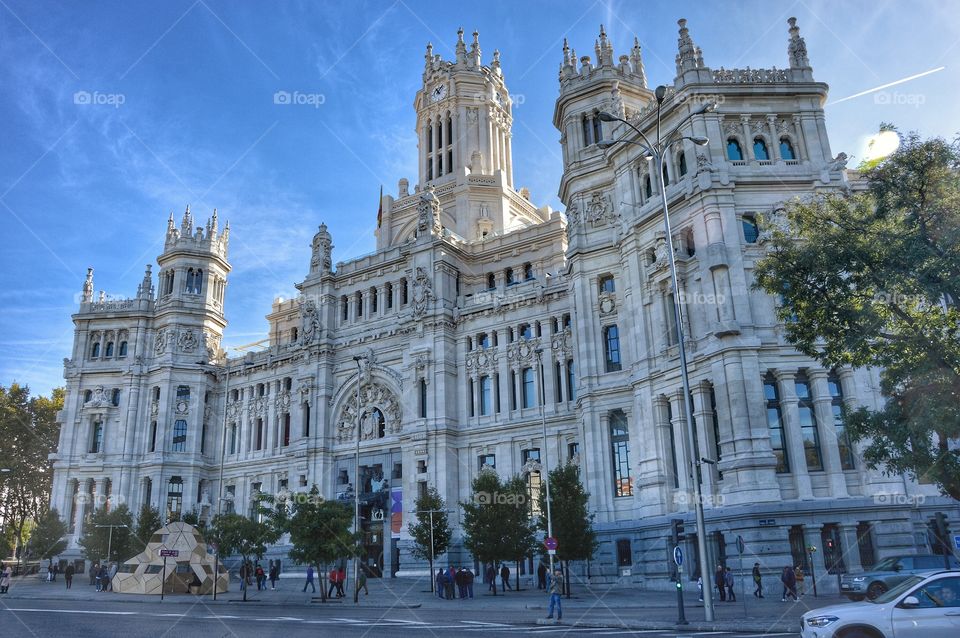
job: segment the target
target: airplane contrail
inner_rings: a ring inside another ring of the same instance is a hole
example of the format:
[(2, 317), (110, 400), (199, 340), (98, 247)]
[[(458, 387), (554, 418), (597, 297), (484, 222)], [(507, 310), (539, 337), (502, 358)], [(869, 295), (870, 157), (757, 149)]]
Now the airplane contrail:
[(893, 86), (901, 84), (945, 69), (945, 66), (941, 66), (936, 68), (920, 73), (892, 82), (857, 93), (853, 95), (836, 100), (827, 104), (827, 106), (850, 100), (865, 95)]

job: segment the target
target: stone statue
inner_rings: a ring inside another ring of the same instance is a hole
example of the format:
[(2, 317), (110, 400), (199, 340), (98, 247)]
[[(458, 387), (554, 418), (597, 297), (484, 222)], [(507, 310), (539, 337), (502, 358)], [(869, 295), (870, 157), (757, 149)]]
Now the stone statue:
[(300, 336), (300, 342), (303, 344), (309, 344), (314, 342), (319, 335), (320, 321), (317, 309), (315, 303), (312, 299), (301, 299), (299, 305), (301, 325)]
[(432, 284), (424, 268), (417, 266), (413, 289), (413, 317), (418, 320), (422, 318), (426, 313), (428, 309), (429, 303), (434, 297), (432, 289)]

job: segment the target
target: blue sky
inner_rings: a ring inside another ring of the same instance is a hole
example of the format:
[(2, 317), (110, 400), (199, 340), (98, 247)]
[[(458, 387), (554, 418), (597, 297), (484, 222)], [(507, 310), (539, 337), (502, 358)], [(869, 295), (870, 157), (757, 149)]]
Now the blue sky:
[[(0, 259), (0, 385), (18, 381), (43, 394), (62, 382), (62, 358), (70, 355), (74, 313), (87, 266), (96, 268), (96, 288), (116, 296), (133, 296), (144, 269), (161, 251), (167, 214), (180, 215), (186, 205), (202, 220), (215, 208), (232, 225), (226, 345), (249, 343), (265, 336), (271, 301), (277, 296), (289, 298), (309, 267), (309, 241), (321, 220), (331, 226), (337, 262), (372, 251), (379, 185), (392, 194), (400, 177), (417, 180), (412, 100), (420, 84), (425, 44), (432, 40), (436, 52), (451, 58), (458, 26), (478, 31), (485, 64), (497, 48), (515, 104), (514, 143), (515, 184), (530, 187), (534, 201), (561, 208), (556, 193), (561, 167), (558, 135), (551, 123), (563, 37), (582, 55), (591, 54), (600, 23), (604, 24), (618, 54), (626, 53), (635, 35), (641, 41), (650, 86), (673, 82), (678, 18), (685, 17), (709, 67), (786, 67), (787, 17), (797, 16), (817, 79), (830, 84), (832, 101), (935, 69), (945, 68), (907, 82), (826, 107), (833, 150), (862, 158), (865, 140), (883, 120), (928, 135), (954, 136), (958, 131), (960, 13), (955, 2), (815, 2), (810, 0), (722, 2), (413, 2), (259, 2), (211, 0), (171, 0), (163, 3), (0, 0), (0, 216), (4, 237)], [(277, 90), (322, 96), (313, 104), (275, 105)], [(91, 95), (92, 104), (76, 104), (77, 91)]]

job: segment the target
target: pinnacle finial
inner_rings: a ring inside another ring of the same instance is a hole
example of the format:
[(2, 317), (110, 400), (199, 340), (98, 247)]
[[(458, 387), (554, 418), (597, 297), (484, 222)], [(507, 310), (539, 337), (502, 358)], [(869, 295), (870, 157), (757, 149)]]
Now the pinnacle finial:
[(804, 38), (800, 36), (800, 31), (795, 17), (788, 18), (789, 32), (788, 55), (791, 68), (809, 68), (810, 65)]
[(463, 37), (464, 31), (463, 26), (459, 27), (457, 33), (458, 37), (458, 41), (463, 42)]

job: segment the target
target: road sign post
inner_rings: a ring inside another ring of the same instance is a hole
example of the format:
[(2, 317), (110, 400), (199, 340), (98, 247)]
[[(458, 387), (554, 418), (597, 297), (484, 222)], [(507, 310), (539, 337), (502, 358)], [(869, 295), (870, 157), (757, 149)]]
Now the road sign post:
[[(745, 577), (743, 569), (742, 559), (745, 547), (745, 544), (741, 536), (737, 535), (737, 539), (738, 559), (741, 583), (745, 583)], [(745, 619), (747, 616), (747, 597), (746, 595), (747, 587), (743, 584), (741, 593), (741, 597), (743, 601), (744, 613)]]
[(678, 606), (678, 625), (687, 625), (688, 623), (685, 617), (685, 612), (683, 598), (682, 575), (682, 567), (684, 558), (682, 549), (678, 545), (673, 548), (672, 556), (676, 567), (676, 586)]

